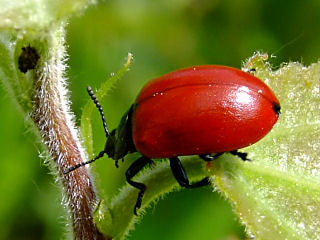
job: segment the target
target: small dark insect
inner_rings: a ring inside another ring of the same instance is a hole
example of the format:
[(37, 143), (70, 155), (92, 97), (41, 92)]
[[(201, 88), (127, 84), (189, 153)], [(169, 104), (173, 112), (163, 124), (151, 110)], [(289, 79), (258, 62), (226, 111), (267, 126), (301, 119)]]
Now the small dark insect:
[(18, 65), (19, 69), (22, 73), (26, 73), (28, 70), (35, 69), (37, 63), (40, 57), (37, 52), (35, 48), (30, 46), (24, 47), (22, 47), (22, 52), (19, 57), (18, 60)]

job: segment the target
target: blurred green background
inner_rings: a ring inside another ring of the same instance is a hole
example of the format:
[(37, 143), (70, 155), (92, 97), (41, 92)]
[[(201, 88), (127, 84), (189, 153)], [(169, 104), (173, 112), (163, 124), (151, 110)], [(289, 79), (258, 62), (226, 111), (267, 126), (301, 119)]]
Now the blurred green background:
[[(99, 87), (102, 82), (121, 67), (129, 51), (135, 55), (131, 69), (102, 103), (110, 128), (116, 127), (120, 118), (134, 100), (143, 83), (150, 79), (176, 69), (188, 66), (202, 64), (222, 64), (240, 68), (242, 62), (258, 50), (276, 55), (270, 60), (276, 68), (284, 61), (300, 61), (307, 64), (317, 61), (320, 55), (320, 1), (238, 0), (126, 0), (108, 0), (90, 8), (83, 14), (72, 18), (68, 27), (67, 41), (69, 56), (69, 65), (68, 74), (71, 92), (72, 108), (79, 120), (81, 108), (88, 99), (85, 88), (88, 83), (94, 88)], [(39, 157), (41, 149), (34, 136), (25, 126), (23, 117), (19, 114), (1, 87), (0, 89), (0, 107), (2, 114), (0, 128), (1, 165), (0, 170), (0, 239), (64, 239), (66, 235), (64, 212), (61, 204), (61, 194), (47, 168)], [(244, 239), (244, 229), (233, 214), (230, 206), (219, 194), (211, 192), (209, 188), (173, 192), (152, 207), (142, 221), (131, 234), (131, 239), (211, 239)], [(110, 197), (125, 183), (124, 172), (127, 166), (133, 159), (129, 157), (117, 170), (112, 161), (99, 160), (95, 165), (103, 194)], [(95, 113), (93, 119), (95, 126), (94, 130), (95, 152), (103, 148), (105, 141), (99, 115)]]

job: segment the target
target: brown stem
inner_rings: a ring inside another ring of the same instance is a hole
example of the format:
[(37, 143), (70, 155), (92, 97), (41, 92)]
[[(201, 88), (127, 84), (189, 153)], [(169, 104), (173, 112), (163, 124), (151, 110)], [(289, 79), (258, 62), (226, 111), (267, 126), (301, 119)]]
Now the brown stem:
[(63, 75), (65, 67), (63, 61), (65, 56), (64, 51), (64, 44), (62, 40), (59, 42), (52, 41), (52, 47), (48, 61), (43, 60), (38, 70), (35, 78), (33, 102), (34, 106), (31, 116), (33, 120), (39, 129), (43, 140), (49, 150), (50, 155), (54, 161), (54, 168), (58, 170), (58, 178), (61, 182), (65, 193), (70, 212), (74, 235), (74, 239), (111, 239), (101, 235), (93, 221), (93, 215), (94, 207), (98, 201), (90, 174), (87, 167), (82, 167), (68, 174), (63, 173), (69, 167), (86, 160), (86, 155), (81, 145), (78, 137), (78, 133), (72, 120), (73, 116), (70, 111), (66, 94), (65, 80)]

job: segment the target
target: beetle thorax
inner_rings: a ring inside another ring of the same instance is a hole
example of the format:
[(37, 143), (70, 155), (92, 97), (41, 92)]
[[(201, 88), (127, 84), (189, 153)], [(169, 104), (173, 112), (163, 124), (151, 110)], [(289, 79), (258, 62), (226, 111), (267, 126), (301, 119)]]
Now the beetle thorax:
[(109, 136), (108, 137), (105, 147), (105, 152), (107, 153), (108, 157), (113, 159), (116, 160), (122, 159), (129, 153), (135, 152), (136, 151), (132, 138), (131, 121), (131, 117), (133, 109), (133, 107), (131, 107), (128, 112), (125, 113), (121, 120), (119, 125), (117, 129), (112, 130)]

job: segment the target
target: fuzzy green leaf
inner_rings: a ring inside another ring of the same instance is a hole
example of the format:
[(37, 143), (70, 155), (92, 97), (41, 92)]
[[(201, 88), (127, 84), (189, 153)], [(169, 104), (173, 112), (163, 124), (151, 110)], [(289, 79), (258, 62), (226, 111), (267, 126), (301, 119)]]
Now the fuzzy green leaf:
[(285, 65), (273, 72), (257, 55), (246, 65), (256, 69), (256, 75), (267, 83), (279, 98), (282, 107), (280, 119), (274, 129), (263, 139), (257, 143), (242, 150), (249, 153), (248, 157), (254, 161), (250, 162), (243, 162), (232, 156), (224, 156), (215, 163), (212, 169), (213, 183), (232, 203), (238, 216), (246, 226), (249, 235), (253, 235), (257, 239), (317, 239), (320, 235), (320, 125), (320, 62), (307, 67), (297, 63), (290, 63)]
[[(22, 35), (29, 31), (37, 31), (40, 29), (44, 29), (51, 25), (51, 24), (55, 24), (59, 21), (63, 20), (68, 17), (73, 13), (81, 11), (86, 8), (89, 4), (94, 2), (94, 0), (23, 0), (25, 1), (17, 0), (1, 0), (0, 3), (1, 8), (0, 11), (0, 29), (15, 29), (18, 33)], [(45, 32), (41, 33), (45, 35)]]

